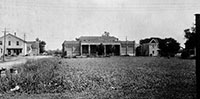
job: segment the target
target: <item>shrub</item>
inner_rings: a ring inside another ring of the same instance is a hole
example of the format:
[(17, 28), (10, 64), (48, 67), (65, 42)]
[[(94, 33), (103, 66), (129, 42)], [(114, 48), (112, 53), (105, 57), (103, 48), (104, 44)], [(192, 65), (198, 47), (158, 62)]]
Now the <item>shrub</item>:
[(184, 50), (181, 54), (181, 58), (185, 59), (188, 58), (189, 58), (190, 54), (188, 50)]

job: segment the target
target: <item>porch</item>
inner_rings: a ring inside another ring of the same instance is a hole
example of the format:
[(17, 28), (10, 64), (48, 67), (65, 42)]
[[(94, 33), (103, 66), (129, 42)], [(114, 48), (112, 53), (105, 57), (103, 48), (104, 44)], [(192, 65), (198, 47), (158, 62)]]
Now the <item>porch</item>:
[(18, 55), (22, 53), (22, 48), (7, 48), (6, 51), (7, 51), (7, 55)]
[(85, 55), (94, 56), (103, 55), (108, 56), (106, 55), (113, 56), (118, 56), (120, 55), (120, 51), (121, 45), (120, 43), (81, 43), (80, 48), (80, 53), (81, 55)]

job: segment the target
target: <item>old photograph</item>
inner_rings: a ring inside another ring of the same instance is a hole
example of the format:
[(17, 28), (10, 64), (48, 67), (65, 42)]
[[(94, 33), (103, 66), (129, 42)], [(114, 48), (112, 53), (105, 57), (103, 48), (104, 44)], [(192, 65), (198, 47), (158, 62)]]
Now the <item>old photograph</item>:
[(200, 63), (200, 46), (199, 42), (200, 34), (200, 1), (196, 0), (0, 0), (0, 99), (198, 99), (197, 96), (197, 71), (200, 71), (197, 67)]

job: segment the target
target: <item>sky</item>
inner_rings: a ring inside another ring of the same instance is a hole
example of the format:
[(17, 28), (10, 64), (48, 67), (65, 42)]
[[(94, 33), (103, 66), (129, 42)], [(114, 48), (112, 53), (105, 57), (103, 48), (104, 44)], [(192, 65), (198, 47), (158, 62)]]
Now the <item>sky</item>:
[[(105, 31), (109, 32), (111, 36), (115, 36), (121, 40), (125, 40), (127, 35), (127, 39), (131, 41), (135, 40), (137, 44), (141, 38), (142, 39), (152, 37), (157, 37), (164, 38), (171, 37), (175, 39), (184, 47), (184, 29), (190, 28), (194, 23), (195, 18), (194, 14), (200, 13), (200, 0), (0, 0), (0, 30), (4, 30), (6, 27), (8, 31), (13, 34), (16, 32), (17, 36), (23, 38), (23, 35), (26, 34), (26, 40), (34, 41), (37, 38), (46, 42), (46, 50), (53, 50), (62, 48), (62, 43), (66, 40), (73, 40), (81, 36), (101, 36)], [(0, 36), (3, 36), (3, 32), (0, 32)]]

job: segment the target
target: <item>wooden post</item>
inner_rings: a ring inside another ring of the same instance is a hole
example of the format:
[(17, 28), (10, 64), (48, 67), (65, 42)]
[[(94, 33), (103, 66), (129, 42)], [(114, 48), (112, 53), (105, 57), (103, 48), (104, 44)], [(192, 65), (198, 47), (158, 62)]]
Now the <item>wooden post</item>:
[(89, 57), (91, 53), (90, 43), (88, 46)]
[(5, 30), (7, 29), (5, 28), (4, 32), (3, 30), (4, 34), (4, 43), (3, 56), (3, 63), (5, 60), (5, 56), (6, 44), (6, 32), (9, 32)]
[(200, 97), (200, 88), (199, 90), (200, 84), (200, 78), (199, 80), (200, 76), (200, 67), (199, 69), (200, 63), (200, 39), (199, 41), (200, 35), (200, 14), (195, 14), (196, 18), (195, 22), (196, 20), (196, 78), (197, 88), (196, 86), (197, 90), (197, 98)]
[(73, 47), (72, 45), (71, 52), (72, 50), (71, 55), (72, 53), (71, 57), (73, 57)]
[(82, 45), (80, 43), (80, 54), (82, 57)]
[(128, 46), (127, 41), (127, 35), (126, 38), (126, 51), (125, 55), (128, 55), (127, 50), (128, 52), (128, 48), (127, 44)]
[(104, 45), (104, 54), (106, 57), (106, 45)]

